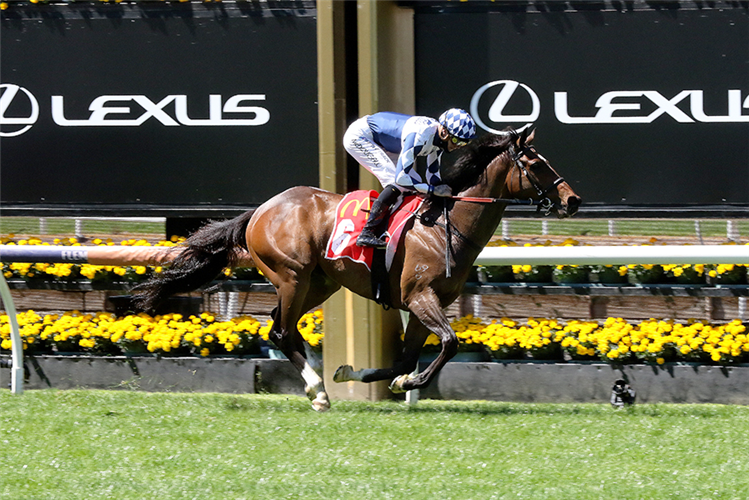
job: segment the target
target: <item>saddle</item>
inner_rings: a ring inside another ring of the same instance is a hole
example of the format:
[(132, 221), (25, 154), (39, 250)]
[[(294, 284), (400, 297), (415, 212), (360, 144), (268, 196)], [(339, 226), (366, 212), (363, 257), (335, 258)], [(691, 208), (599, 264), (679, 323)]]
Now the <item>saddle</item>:
[(336, 208), (335, 226), (327, 244), (325, 258), (331, 260), (346, 258), (364, 265), (372, 274), (373, 283), (372, 287), (374, 295), (378, 303), (389, 306), (388, 287), (384, 286), (400, 241), (408, 222), (412, 219), (424, 202), (424, 197), (417, 195), (407, 195), (391, 211), (384, 237), (388, 243), (385, 249), (375, 249), (368, 247), (360, 247), (356, 245), (356, 240), (366, 222), (370, 208), (379, 194), (375, 191), (360, 190), (346, 194)]

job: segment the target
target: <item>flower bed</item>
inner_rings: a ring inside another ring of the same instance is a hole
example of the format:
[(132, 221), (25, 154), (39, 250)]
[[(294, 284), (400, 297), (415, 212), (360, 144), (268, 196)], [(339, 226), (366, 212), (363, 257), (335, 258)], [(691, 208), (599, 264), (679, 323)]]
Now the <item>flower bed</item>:
[[(206, 313), (185, 318), (180, 314), (170, 314), (152, 317), (146, 314), (130, 315), (118, 318), (112, 313), (82, 314), (76, 311), (42, 316), (31, 310), (17, 315), (24, 351), (29, 354), (73, 353), (102, 355), (141, 354), (156, 354), (164, 357), (195, 356), (258, 356), (261, 352), (261, 344), (267, 342), (272, 320), (265, 325), (250, 316), (239, 317), (226, 321), (218, 321), (215, 315)], [(322, 329), (322, 311), (303, 315), (299, 322), (299, 329), (306, 341), (315, 349), (321, 349)], [(0, 314), (0, 352), (11, 350), (9, 317)]]
[[(725, 365), (749, 362), (749, 338), (744, 324), (739, 319), (723, 324), (692, 320), (685, 322), (652, 319), (635, 324), (629, 323), (620, 318), (609, 318), (602, 322), (529, 318), (523, 323), (507, 318), (488, 321), (469, 316), (454, 320), (452, 326), (460, 341), (461, 351), (488, 352), (494, 360), (601, 361), (617, 364), (652, 363), (660, 364), (677, 361)], [(267, 342), (272, 320), (263, 325), (257, 319), (247, 316), (219, 322), (210, 312), (185, 318), (178, 313), (152, 317), (146, 314), (117, 317), (111, 313), (81, 314), (75, 311), (59, 315), (40, 315), (31, 310), (18, 315), (20, 331), (25, 351), (30, 354), (71, 353), (106, 355), (129, 354), (157, 354), (165, 357), (186, 356), (258, 356), (262, 342)], [(322, 310), (303, 315), (298, 325), (303, 337), (315, 349), (320, 350), (324, 336)], [(0, 315), (0, 350), (9, 351), (11, 347), (9, 317)], [(439, 339), (432, 334), (425, 343), (426, 351), (439, 349)]]
[(600, 360), (612, 363), (627, 363), (650, 362), (660, 364), (676, 361), (724, 364), (743, 363), (749, 361), (749, 337), (744, 324), (739, 320), (719, 325), (693, 320), (683, 323), (670, 320), (659, 320), (653, 319), (632, 325), (620, 318), (608, 318), (601, 324), (595, 321), (574, 321), (562, 322), (552, 319), (539, 319), (531, 318), (524, 324), (505, 318), (488, 322), (468, 316), (453, 322), (453, 327), (462, 343), (483, 345), (496, 360), (526, 359), (563, 361), (568, 360), (595, 361)]

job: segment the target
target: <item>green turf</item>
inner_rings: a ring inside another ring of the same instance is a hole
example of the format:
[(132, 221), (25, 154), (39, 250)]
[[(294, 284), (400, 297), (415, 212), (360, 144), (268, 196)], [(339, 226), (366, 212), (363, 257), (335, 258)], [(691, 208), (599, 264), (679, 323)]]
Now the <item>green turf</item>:
[[(16, 234), (33, 235), (44, 237), (45, 235), (66, 236), (72, 236), (76, 235), (75, 218), (46, 218), (46, 230), (42, 231), (39, 218), (31, 217), (2, 217), (0, 221), (0, 235)], [(125, 234), (154, 234), (163, 238), (165, 234), (165, 222), (130, 220), (103, 220), (81, 219), (81, 231), (82, 236), (91, 235), (105, 235), (113, 237)]]
[(749, 498), (749, 407), (700, 405), (642, 405), (620, 411), (601, 404), (532, 404), (424, 401), (415, 406), (394, 402), (334, 402), (333, 410), (322, 415), (312, 411), (306, 398), (272, 395), (174, 394), (115, 391), (29, 391), (17, 397), (2, 389), (0, 399), (0, 498), (17, 499), (330, 499), (480, 499), (503, 498), (544, 499), (728, 499)]
[[(694, 220), (688, 220), (676, 219), (672, 220), (658, 219), (614, 220), (615, 234), (621, 236), (681, 236), (698, 238)], [(604, 236), (609, 235), (609, 220), (581, 219), (546, 219), (548, 235), (571, 236)], [(543, 221), (539, 219), (510, 219), (503, 220), (509, 227), (510, 237), (514, 234), (541, 234)], [(704, 237), (722, 237), (727, 238), (727, 220), (701, 220), (699, 224), (700, 234)], [(736, 229), (740, 235), (746, 236), (749, 232), (749, 221), (735, 221)], [(502, 229), (500, 225), (496, 234), (501, 234)]]

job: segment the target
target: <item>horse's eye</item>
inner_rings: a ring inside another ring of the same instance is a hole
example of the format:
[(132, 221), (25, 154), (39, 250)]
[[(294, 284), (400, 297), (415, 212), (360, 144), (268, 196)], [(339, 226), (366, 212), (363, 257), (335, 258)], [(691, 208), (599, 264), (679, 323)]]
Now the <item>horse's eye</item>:
[(543, 166), (544, 164), (544, 162), (540, 161), (536, 161), (534, 162), (529, 164), (529, 167), (533, 170), (537, 170)]

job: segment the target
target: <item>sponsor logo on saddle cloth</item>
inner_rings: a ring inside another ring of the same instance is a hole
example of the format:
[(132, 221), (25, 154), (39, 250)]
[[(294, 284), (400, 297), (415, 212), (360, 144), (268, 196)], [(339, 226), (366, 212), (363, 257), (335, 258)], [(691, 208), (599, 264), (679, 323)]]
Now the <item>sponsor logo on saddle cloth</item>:
[[(328, 242), (325, 258), (332, 260), (346, 258), (363, 264), (371, 271), (374, 248), (356, 246), (356, 240), (367, 220), (371, 206), (378, 196), (378, 192), (374, 191), (359, 190), (346, 194), (336, 207), (336, 217), (334, 230)], [(385, 237), (388, 242), (386, 250), (386, 267), (389, 271), (401, 236), (407, 223), (422, 205), (424, 198), (417, 195), (408, 195), (391, 214), (388, 223), (388, 228)]]

